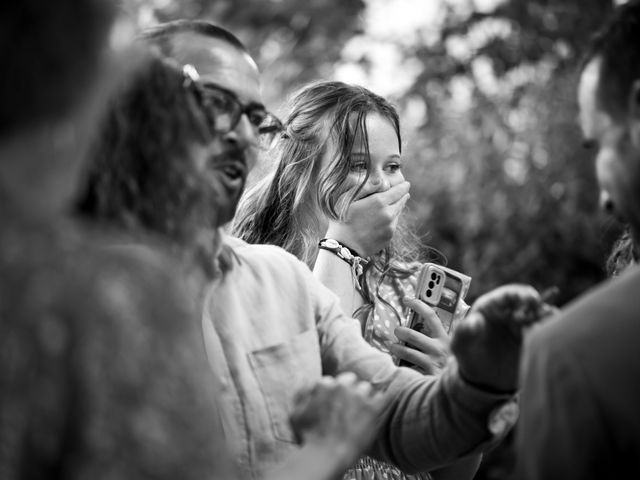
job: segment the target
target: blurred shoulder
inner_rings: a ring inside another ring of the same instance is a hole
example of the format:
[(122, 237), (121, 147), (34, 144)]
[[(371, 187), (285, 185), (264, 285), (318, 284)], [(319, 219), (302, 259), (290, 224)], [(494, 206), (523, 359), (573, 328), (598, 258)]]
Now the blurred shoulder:
[(225, 235), (223, 239), (223, 247), (230, 248), (237, 257), (240, 263), (246, 262), (252, 265), (270, 265), (274, 267), (279, 267), (296, 270), (304, 274), (311, 274), (309, 268), (299, 259), (282, 248), (278, 246), (266, 244), (250, 244), (236, 237)]
[(640, 338), (640, 323), (637, 318), (637, 313), (640, 309), (640, 297), (637, 293), (640, 286), (640, 267), (631, 269), (620, 277), (601, 284), (570, 303), (551, 319), (544, 323), (533, 328), (527, 340), (530, 352), (560, 354), (568, 348), (579, 354), (590, 355), (593, 351), (594, 345), (609, 345), (615, 348), (623, 349), (630, 339)]

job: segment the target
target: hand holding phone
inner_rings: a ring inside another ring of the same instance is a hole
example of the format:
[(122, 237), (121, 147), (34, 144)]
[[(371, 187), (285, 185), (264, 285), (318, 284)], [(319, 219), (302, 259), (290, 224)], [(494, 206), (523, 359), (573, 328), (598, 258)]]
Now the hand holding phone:
[[(431, 307), (439, 319), (446, 334), (451, 333), (457, 320), (456, 313), (459, 313), (459, 305), (466, 295), (471, 281), (470, 277), (452, 269), (431, 263), (425, 263), (420, 270), (416, 286), (416, 297)], [(422, 339), (410, 337), (408, 332), (398, 329), (397, 335), (401, 341), (410, 341), (410, 345), (406, 345), (403, 351), (397, 349), (395, 354), (404, 359), (399, 364), (406, 366), (417, 363), (416, 355), (406, 351), (406, 347), (413, 348), (417, 347), (425, 353), (424, 347), (433, 349), (431, 343), (428, 338)], [(429, 321), (430, 317), (418, 314), (413, 308), (408, 315), (407, 327), (429, 337), (440, 334)], [(436, 356), (434, 361), (439, 364), (440, 357)], [(422, 366), (422, 370), (429, 371)]]
[(399, 359), (402, 366), (410, 366), (425, 374), (437, 374), (444, 368), (450, 356), (450, 339), (434, 309), (422, 301), (416, 298), (404, 298), (403, 303), (417, 313), (416, 317), (420, 319), (419, 325), (414, 329), (404, 326), (399, 326), (394, 329), (394, 333), (399, 342), (389, 346), (390, 350), (395, 357)]

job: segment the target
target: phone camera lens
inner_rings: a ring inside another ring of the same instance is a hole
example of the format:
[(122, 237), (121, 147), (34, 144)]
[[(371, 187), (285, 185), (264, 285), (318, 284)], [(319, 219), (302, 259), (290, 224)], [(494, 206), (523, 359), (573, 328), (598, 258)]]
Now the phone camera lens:
[(428, 283), (428, 287), (431, 289), (434, 288), (435, 285), (433, 281), (431, 281)]
[(438, 275), (434, 272), (432, 272), (431, 276), (431, 280), (435, 280), (437, 276)]
[(432, 293), (432, 292), (429, 288), (426, 292), (426, 296), (429, 297), (431, 297)]

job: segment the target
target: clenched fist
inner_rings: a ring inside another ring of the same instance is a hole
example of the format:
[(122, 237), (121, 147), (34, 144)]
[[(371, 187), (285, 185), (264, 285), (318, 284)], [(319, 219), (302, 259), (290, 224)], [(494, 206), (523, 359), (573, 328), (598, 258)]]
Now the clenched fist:
[(478, 298), (472, 307), (468, 315), (459, 325), (452, 339), (451, 349), (458, 363), (460, 376), (478, 387), (501, 393), (511, 393), (517, 389), (518, 374), (523, 335), (523, 330), (528, 326), (546, 317), (554, 311), (553, 307), (546, 305), (536, 290), (528, 285), (511, 284), (497, 288)]

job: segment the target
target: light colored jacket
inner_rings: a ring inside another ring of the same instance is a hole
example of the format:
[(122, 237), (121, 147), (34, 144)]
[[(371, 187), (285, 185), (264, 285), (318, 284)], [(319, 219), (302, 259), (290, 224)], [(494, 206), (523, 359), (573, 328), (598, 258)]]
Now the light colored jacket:
[(263, 245), (251, 245), (227, 236), (223, 242), (235, 251), (236, 261), (232, 268), (209, 285), (205, 298), (203, 325), (208, 355), (218, 383), (220, 405), (225, 433), (235, 458), (248, 478), (260, 478), (266, 470), (283, 459), (296, 446), (289, 419), (294, 394), (302, 387), (314, 383), (322, 376), (349, 371), (386, 389), (387, 404), (381, 417), (379, 435), (369, 454), (398, 465), (407, 472), (430, 470), (462, 455), (488, 448), (496, 440), (487, 429), (487, 420), (491, 411), (510, 397), (477, 390), (458, 377), (456, 363), (451, 364), (440, 377), (424, 376), (408, 368), (396, 367), (390, 357), (367, 344), (361, 336), (359, 322), (342, 313), (337, 297), (316, 279), (306, 265), (279, 247)]

